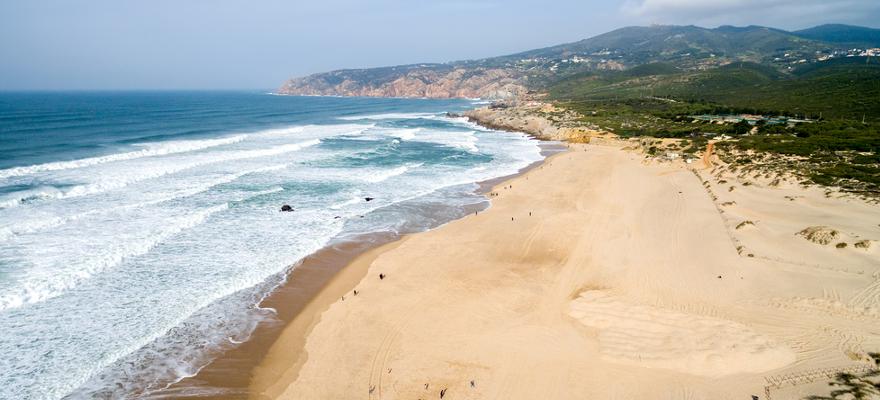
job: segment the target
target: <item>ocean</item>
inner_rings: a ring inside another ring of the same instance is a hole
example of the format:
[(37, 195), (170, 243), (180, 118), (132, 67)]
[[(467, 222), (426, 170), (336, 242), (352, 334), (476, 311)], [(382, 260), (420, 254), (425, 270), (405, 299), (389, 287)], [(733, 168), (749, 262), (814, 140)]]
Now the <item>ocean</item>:
[[(476, 101), (307, 97), (278, 96), (259, 92), (36, 92), (0, 94), (0, 355), (0, 399), (118, 398), (136, 394), (148, 395), (197, 372), (221, 351), (246, 340), (259, 324), (273, 320), (273, 310), (259, 307), (260, 300), (284, 280), (291, 265), (333, 242), (367, 234), (418, 232), (463, 216), (471, 206), (487, 204), (476, 183), (514, 173), (543, 158), (537, 142), (522, 134), (492, 131), (446, 114), (474, 108)], [(280, 212), (284, 204), (292, 206), (293, 212)]]

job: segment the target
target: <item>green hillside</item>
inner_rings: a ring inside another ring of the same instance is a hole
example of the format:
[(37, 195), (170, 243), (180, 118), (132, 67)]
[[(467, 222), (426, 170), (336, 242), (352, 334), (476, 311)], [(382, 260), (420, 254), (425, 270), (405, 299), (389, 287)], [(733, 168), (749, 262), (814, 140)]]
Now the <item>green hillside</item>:
[(791, 33), (804, 38), (833, 43), (843, 43), (874, 47), (880, 47), (880, 29), (876, 29), (839, 24), (828, 24), (797, 31)]
[(709, 103), (767, 113), (806, 115), (831, 119), (861, 120), (863, 115), (867, 119), (880, 121), (880, 63), (860, 56), (844, 59), (807, 65), (790, 73), (783, 73), (770, 66), (746, 62), (739, 62), (703, 71), (674, 72), (671, 68), (649, 65), (641, 67), (651, 72), (647, 75), (636, 70), (608, 73), (592, 72), (556, 81), (547, 88), (552, 99), (564, 101), (581, 101), (661, 97), (689, 103)]
[(693, 26), (655, 26), (644, 27), (626, 27), (580, 41), (515, 54), (488, 60), (503, 61), (540, 58), (551, 60), (575, 56), (616, 61), (625, 66), (632, 67), (648, 63), (669, 63), (685, 68), (714, 65), (735, 61), (749, 61), (766, 63), (787, 61), (786, 57), (793, 59), (809, 57), (819, 51), (830, 51), (837, 46), (825, 42), (809, 39), (778, 29), (757, 26), (739, 27), (724, 26), (712, 29)]
[[(591, 71), (557, 80), (547, 87), (550, 98), (564, 107), (577, 112), (583, 124), (612, 131), (623, 136), (648, 136), (680, 139), (680, 148), (687, 154), (703, 149), (708, 137), (726, 133), (738, 139), (719, 143), (718, 147), (726, 161), (740, 165), (752, 165), (754, 151), (784, 155), (788, 157), (761, 157), (763, 168), (796, 172), (807, 182), (839, 187), (846, 191), (872, 197), (880, 195), (880, 63), (869, 57), (843, 57), (820, 62), (804, 63), (783, 71), (770, 65), (747, 62), (739, 62), (699, 71), (685, 70), (666, 64), (647, 64), (624, 71), (605, 72)], [(693, 116), (703, 114), (726, 115), (743, 113), (752, 114), (806, 116), (819, 121), (791, 126), (765, 123), (754, 125), (745, 122), (721, 124), (702, 122)], [(744, 135), (757, 129), (757, 135)]]
[[(446, 78), (445, 74), (462, 69), (467, 72), (457, 80), (461, 83), (470, 77), (485, 78), (482, 74), (507, 76), (522, 89), (542, 91), (560, 81), (572, 77), (584, 78), (592, 73), (603, 73), (609, 71), (632, 70), (632, 77), (644, 77), (668, 74), (674, 69), (683, 72), (705, 71), (725, 65), (746, 62), (764, 65), (786, 73), (805, 64), (812, 64), (834, 58), (863, 55), (865, 47), (857, 51), (848, 40), (873, 41), (878, 30), (840, 25), (824, 26), (796, 32), (759, 26), (706, 28), (694, 26), (654, 25), (639, 27), (625, 27), (593, 37), (569, 43), (502, 56), (473, 60), (332, 71), (293, 79), (284, 84), (279, 92), (290, 94), (348, 95), (364, 88), (372, 90), (391, 84), (400, 78), (418, 79), (427, 85)], [(668, 67), (663, 71), (646, 71), (639, 69), (650, 64), (651, 68)], [(425, 93), (419, 92), (412, 94), (420, 96)]]

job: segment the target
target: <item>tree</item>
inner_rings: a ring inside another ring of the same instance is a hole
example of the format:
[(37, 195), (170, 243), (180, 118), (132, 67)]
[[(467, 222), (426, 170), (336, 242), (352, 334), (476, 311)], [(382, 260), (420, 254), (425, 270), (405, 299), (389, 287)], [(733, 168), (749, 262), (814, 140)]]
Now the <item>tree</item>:
[(743, 119), (733, 125), (731, 129), (731, 133), (737, 135), (744, 135), (748, 133), (752, 128), (750, 124), (744, 119)]

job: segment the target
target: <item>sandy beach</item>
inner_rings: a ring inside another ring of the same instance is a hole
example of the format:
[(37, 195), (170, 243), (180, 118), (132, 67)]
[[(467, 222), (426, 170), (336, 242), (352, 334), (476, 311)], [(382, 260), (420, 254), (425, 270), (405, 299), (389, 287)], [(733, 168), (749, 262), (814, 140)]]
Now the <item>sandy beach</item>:
[(880, 400), (880, 0), (789, 2), (646, 0), (531, 2), (490, 1), (178, 2), (86, 1), (0, 2), (0, 90), (0, 400)]
[[(735, 177), (724, 178), (716, 163), (698, 166), (653, 161), (621, 145), (571, 145), (569, 151), (551, 157), (541, 166), (494, 187), (489, 210), (374, 249), (356, 258), (315, 298), (320, 299), (289, 323), (254, 373), (250, 389), (252, 398), (287, 399), (484, 399), (584, 399), (706, 399), (791, 398), (827, 393), (827, 379), (836, 372), (865, 369), (867, 352), (880, 350), (880, 283), (880, 209), (859, 199), (829, 195), (819, 188), (771, 187), (754, 180), (743, 186)], [(810, 227), (823, 234), (797, 234)]]

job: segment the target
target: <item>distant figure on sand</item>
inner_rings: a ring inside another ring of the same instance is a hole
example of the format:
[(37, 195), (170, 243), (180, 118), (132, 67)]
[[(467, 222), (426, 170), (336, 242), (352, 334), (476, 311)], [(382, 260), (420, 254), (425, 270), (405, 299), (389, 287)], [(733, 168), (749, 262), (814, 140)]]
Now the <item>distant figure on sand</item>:
[(473, 389), (475, 386), (475, 381), (473, 380), (470, 381), (470, 385)]
[(445, 388), (440, 391), (440, 399), (444, 399), (443, 398), (445, 395), (447, 389)]
[(383, 280), (385, 276), (384, 272), (379, 274), (380, 280)]

